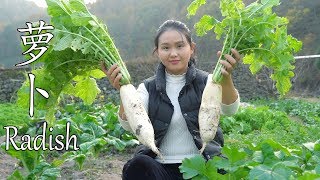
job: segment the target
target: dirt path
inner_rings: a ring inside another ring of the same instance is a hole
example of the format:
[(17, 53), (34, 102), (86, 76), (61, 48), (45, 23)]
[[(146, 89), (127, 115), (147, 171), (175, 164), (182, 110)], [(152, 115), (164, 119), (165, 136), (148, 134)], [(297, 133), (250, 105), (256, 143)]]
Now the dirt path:
[(18, 161), (5, 153), (3, 150), (0, 150), (0, 176), (1, 178), (5, 178), (10, 175), (13, 171), (18, 165), (17, 166)]
[(61, 175), (62, 175), (61, 179), (74, 179), (81, 180), (79, 179), (110, 180), (121, 180), (121, 174), (123, 165), (129, 160), (131, 155), (129, 154), (116, 154), (114, 155), (101, 155), (97, 158), (91, 158), (87, 159), (83, 167), (83, 170), (78, 170), (75, 163), (71, 162), (65, 163), (62, 167)]
[[(14, 158), (13, 158), (4, 152), (4, 149), (3, 151), (1, 147), (0, 149), (0, 175), (1, 179), (4, 178), (5, 178), (10, 175), (13, 171), (14, 169), (18, 167), (18, 161)], [(5, 137), (3, 136), (1, 137), (0, 138), (0, 143), (1, 145), (4, 141), (5, 143)]]

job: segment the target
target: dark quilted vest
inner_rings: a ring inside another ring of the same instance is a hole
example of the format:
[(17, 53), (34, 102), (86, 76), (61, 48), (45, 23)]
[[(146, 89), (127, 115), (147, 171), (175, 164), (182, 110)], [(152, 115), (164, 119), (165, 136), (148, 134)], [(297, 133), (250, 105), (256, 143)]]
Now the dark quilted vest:
[[(155, 138), (157, 147), (159, 147), (166, 133), (170, 123), (173, 113), (174, 109), (169, 98), (166, 93), (166, 88), (165, 69), (164, 65), (160, 63), (157, 70), (156, 75), (144, 81), (144, 85), (148, 91), (149, 95), (148, 114), (152, 123), (155, 133)], [(186, 121), (187, 126), (189, 131), (193, 137), (195, 143), (199, 150), (202, 146), (202, 141), (200, 137), (198, 119), (198, 115), (201, 102), (202, 94), (206, 84), (208, 73), (195, 68), (194, 64), (190, 63), (186, 75), (186, 83), (180, 92), (178, 99), (181, 109), (183, 115)], [(224, 143), (222, 131), (219, 126), (217, 134), (215, 138), (212, 142), (208, 144), (203, 154), (206, 159), (210, 159), (212, 156), (221, 155), (220, 150)], [(146, 147), (143, 147), (139, 149), (138, 153), (147, 154), (153, 156), (155, 155)]]

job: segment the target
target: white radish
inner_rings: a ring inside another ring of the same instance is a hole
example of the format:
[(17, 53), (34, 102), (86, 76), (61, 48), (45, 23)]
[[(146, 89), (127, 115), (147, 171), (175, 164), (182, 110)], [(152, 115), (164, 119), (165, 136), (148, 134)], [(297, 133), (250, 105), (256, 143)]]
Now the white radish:
[(217, 84), (210, 80), (208, 80), (203, 92), (202, 97), (202, 99), (198, 117), (199, 121), (200, 136), (203, 142), (203, 146), (200, 150), (201, 155), (202, 154), (208, 142), (212, 141), (214, 138), (216, 134), (219, 122), (220, 115), (221, 111), (222, 93), (222, 88), (220, 84)]
[(120, 89), (120, 95), (125, 114), (129, 123), (130, 126), (133, 131), (133, 132), (141, 143), (148, 147), (161, 158), (162, 158), (162, 156), (155, 144), (154, 131), (153, 127), (146, 111), (143, 105), (141, 100), (140, 100), (135, 87), (131, 84), (125, 84), (127, 85), (122, 85)]

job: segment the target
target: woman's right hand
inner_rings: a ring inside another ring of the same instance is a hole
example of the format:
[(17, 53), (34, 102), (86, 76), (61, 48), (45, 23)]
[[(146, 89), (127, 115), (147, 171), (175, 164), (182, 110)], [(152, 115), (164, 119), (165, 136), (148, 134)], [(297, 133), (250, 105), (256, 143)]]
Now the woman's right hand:
[(120, 73), (121, 69), (121, 68), (116, 65), (118, 64), (113, 64), (109, 69), (108, 71), (107, 68), (105, 66), (104, 62), (101, 62), (101, 68), (102, 70), (106, 75), (111, 85), (118, 90), (120, 90), (120, 79), (122, 78), (122, 74)]

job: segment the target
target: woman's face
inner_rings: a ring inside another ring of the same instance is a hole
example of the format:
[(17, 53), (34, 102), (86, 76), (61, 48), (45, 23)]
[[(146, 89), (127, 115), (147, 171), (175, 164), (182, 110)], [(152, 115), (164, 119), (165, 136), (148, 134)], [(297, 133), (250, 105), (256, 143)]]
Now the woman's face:
[(190, 45), (187, 40), (184, 34), (181, 33), (175, 30), (169, 30), (161, 34), (159, 38), (159, 42), (157, 51), (156, 51), (159, 58), (163, 64), (165, 66), (168, 73), (178, 75), (178, 74), (182, 74), (186, 72), (188, 67), (188, 63), (192, 54), (194, 51), (195, 44)]

